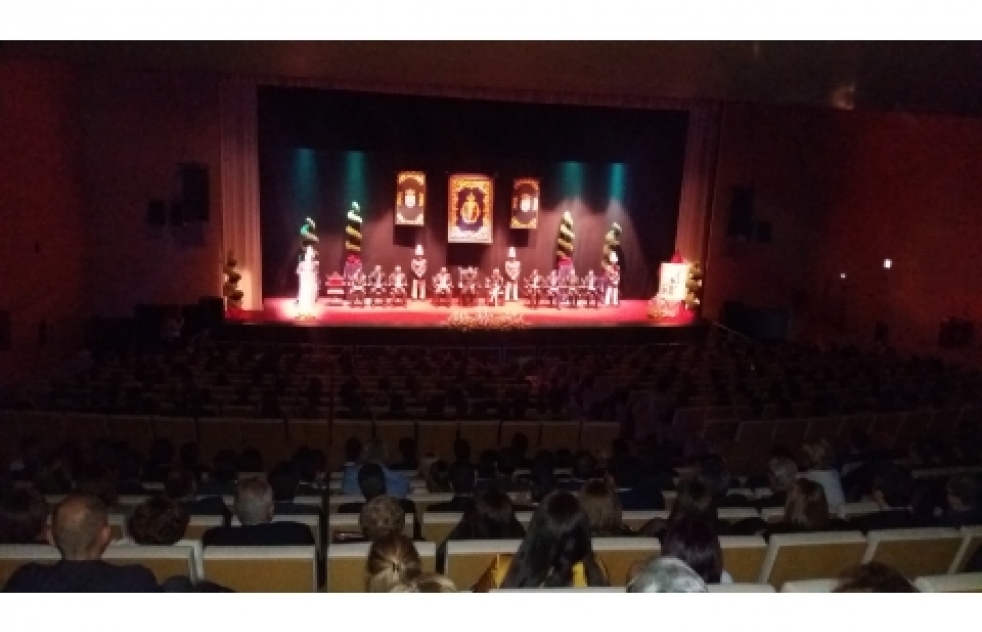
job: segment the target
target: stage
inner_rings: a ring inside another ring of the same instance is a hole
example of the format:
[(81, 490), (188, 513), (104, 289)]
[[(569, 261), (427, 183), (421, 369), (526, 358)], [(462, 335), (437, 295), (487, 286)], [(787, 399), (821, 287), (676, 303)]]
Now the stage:
[(555, 309), (544, 305), (533, 309), (522, 303), (511, 303), (498, 307), (477, 306), (473, 307), (437, 307), (429, 301), (410, 302), (406, 307), (377, 306), (373, 307), (328, 306), (324, 298), (319, 299), (314, 318), (297, 319), (294, 298), (272, 298), (264, 300), (264, 310), (243, 311), (226, 317), (225, 335), (244, 340), (263, 341), (315, 342), (325, 344), (378, 344), (423, 345), (434, 344), (499, 345), (525, 344), (542, 345), (664, 344), (701, 340), (707, 330), (703, 322), (684, 324), (661, 324), (649, 317), (647, 300), (623, 300), (618, 307), (584, 307)]

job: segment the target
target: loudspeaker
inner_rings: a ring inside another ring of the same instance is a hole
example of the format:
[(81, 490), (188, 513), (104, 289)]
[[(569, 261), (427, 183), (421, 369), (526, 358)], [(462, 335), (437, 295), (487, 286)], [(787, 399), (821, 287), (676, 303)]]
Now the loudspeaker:
[(167, 225), (167, 208), (166, 203), (162, 200), (152, 200), (148, 203), (147, 210), (147, 220), (150, 225), (159, 226)]
[(184, 216), (186, 220), (191, 221), (207, 222), (209, 218), (209, 187), (209, 178), (207, 166), (203, 165), (186, 164), (180, 166), (181, 198), (184, 208)]
[(732, 186), (731, 191), (731, 198), (727, 228), (727, 236), (736, 237), (742, 237), (748, 240), (752, 238), (754, 229), (753, 216), (754, 192), (753, 187), (741, 186)]

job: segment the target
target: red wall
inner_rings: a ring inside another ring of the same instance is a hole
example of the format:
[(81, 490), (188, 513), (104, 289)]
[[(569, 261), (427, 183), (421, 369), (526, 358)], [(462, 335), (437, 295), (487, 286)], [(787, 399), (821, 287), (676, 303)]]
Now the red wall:
[[(85, 262), (86, 232), (82, 220), (84, 209), (82, 136), (77, 104), (78, 87), (75, 74), (57, 65), (38, 62), (0, 60), (0, 128), (3, 140), (0, 155), (0, 310), (10, 311), (12, 350), (0, 352), (0, 384), (8, 384), (65, 358), (79, 349), (85, 300)], [(39, 345), (38, 323), (47, 320), (48, 343)]]
[[(755, 306), (788, 306), (794, 310), (793, 333), (803, 336), (827, 335), (869, 341), (877, 319), (889, 323), (892, 342), (914, 346), (934, 344), (941, 319), (949, 315), (982, 319), (982, 279), (977, 278), (982, 216), (982, 121), (886, 113), (864, 113), (743, 105), (728, 105), (722, 134), (707, 271), (705, 313), (715, 317), (724, 299), (738, 299)], [(756, 191), (755, 217), (773, 222), (773, 244), (738, 244), (725, 237), (731, 184), (753, 185)], [(883, 269), (883, 259), (891, 258), (895, 266), (888, 272)]]

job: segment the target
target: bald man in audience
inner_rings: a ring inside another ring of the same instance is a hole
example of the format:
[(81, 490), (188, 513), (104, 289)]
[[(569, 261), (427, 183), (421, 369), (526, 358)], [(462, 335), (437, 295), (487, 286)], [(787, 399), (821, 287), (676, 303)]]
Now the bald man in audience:
[(202, 539), (203, 546), (284, 546), (293, 545), (302, 546), (315, 544), (310, 528), (304, 524), (290, 521), (273, 522), (274, 512), (273, 491), (267, 482), (256, 478), (251, 478), (238, 484), (234, 504), (234, 512), (239, 521), (239, 526), (212, 528), (205, 532)]
[(140, 565), (113, 565), (100, 560), (112, 539), (107, 509), (103, 502), (94, 496), (72, 494), (58, 505), (53, 514), (50, 541), (60, 552), (62, 559), (53, 565), (31, 563), (21, 567), (11, 576), (3, 592), (155, 592), (160, 590), (151, 571)]

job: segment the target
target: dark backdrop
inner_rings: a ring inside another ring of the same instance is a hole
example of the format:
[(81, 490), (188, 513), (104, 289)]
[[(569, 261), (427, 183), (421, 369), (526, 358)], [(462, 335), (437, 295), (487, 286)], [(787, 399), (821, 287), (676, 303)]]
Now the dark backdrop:
[[(273, 87), (259, 91), (260, 181), (264, 296), (294, 295), (300, 226), (307, 215), (316, 221), (322, 273), (341, 269), (347, 212), (353, 199), (359, 202), (364, 220), (362, 254), (366, 268), (380, 263), (387, 272), (398, 262), (407, 271), (415, 243), (423, 243), (432, 275), (439, 266), (477, 265), (483, 274), (502, 266), (509, 246), (515, 246), (526, 276), (536, 266), (542, 273), (554, 266), (556, 238), (563, 210), (571, 211), (576, 235), (574, 258), (577, 271), (599, 270), (604, 238), (613, 220), (622, 226), (623, 297), (648, 298), (656, 292), (658, 264), (670, 258), (674, 245), (688, 118), (687, 112), (508, 103)], [(447, 244), (447, 189), (450, 174), (477, 173), (494, 176), (494, 244)], [(423, 170), (427, 176), (426, 225), (422, 228), (394, 226), (395, 176), (401, 170)], [(512, 180), (518, 177), (541, 177), (542, 194), (538, 231), (519, 231), (509, 229)]]

